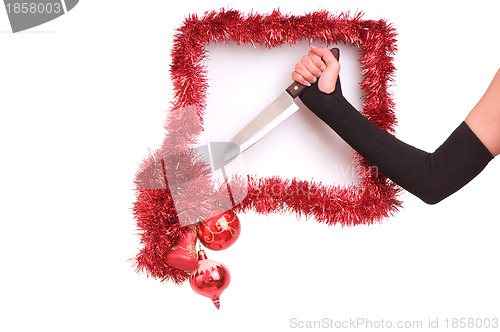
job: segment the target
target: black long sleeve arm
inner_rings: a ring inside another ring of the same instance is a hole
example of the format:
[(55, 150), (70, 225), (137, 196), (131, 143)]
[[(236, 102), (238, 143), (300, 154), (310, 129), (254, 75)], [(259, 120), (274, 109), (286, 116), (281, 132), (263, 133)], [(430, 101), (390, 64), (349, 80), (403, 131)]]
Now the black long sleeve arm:
[(325, 94), (319, 90), (316, 83), (302, 93), (300, 98), (307, 107), (342, 137), (350, 146), (371, 163), (378, 167), (379, 171), (399, 185), (428, 204), (435, 204), (457, 191), (479, 174), (494, 157), (464, 121), (461, 123), (443, 144), (433, 154), (423, 151), (401, 141), (392, 135), (382, 130), (357, 111), (344, 97), (338, 79), (336, 89), (332, 94)]

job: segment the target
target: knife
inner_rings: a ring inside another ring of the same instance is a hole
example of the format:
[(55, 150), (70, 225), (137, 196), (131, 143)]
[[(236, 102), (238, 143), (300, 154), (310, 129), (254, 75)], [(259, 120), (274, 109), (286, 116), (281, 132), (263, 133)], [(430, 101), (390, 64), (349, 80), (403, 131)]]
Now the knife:
[[(226, 164), (235, 158), (244, 151), (260, 140), (298, 110), (299, 106), (295, 103), (295, 99), (308, 87), (297, 82), (294, 82), (244, 127), (234, 136), (224, 152), (222, 164)], [(333, 48), (330, 50), (337, 60), (339, 60), (339, 48)]]

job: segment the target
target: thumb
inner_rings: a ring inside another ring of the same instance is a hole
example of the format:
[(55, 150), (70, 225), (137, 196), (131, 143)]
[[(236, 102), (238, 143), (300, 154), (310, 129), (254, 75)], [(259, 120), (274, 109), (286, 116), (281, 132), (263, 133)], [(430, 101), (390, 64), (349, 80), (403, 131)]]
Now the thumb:
[(311, 48), (313, 52), (321, 58), (327, 67), (322, 71), (322, 72), (318, 82), (318, 86), (321, 91), (327, 93), (331, 93), (335, 90), (336, 84), (340, 69), (340, 64), (332, 53), (328, 48), (321, 48), (313, 46)]

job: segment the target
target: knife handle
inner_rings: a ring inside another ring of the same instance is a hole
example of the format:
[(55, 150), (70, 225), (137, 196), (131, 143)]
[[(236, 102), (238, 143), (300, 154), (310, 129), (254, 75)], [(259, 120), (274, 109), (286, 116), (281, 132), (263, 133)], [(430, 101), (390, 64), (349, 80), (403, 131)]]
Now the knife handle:
[[(307, 87), (307, 86), (297, 82), (293, 82), (286, 90), (292, 98), (295, 98), (299, 96)], [(329, 49), (337, 60), (339, 60), (339, 50), (340, 49), (336, 48)]]

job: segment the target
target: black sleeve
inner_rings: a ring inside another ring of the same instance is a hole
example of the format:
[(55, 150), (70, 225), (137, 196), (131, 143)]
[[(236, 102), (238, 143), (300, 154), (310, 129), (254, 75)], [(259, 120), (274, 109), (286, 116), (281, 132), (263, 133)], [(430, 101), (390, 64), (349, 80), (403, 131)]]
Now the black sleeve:
[(457, 191), (469, 182), (483, 170), (493, 156), (465, 122), (461, 123), (443, 144), (433, 154), (423, 151), (403, 142), (376, 126), (355, 109), (343, 96), (339, 79), (335, 91), (330, 94), (325, 94), (319, 90), (316, 83), (302, 93), (300, 98), (307, 107), (335, 131), (354, 149), (368, 161), (377, 167), (379, 171), (406, 190), (415, 195), (428, 204), (435, 204)]

